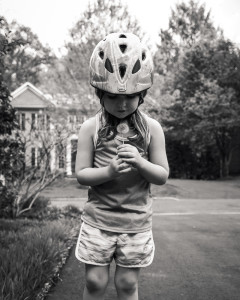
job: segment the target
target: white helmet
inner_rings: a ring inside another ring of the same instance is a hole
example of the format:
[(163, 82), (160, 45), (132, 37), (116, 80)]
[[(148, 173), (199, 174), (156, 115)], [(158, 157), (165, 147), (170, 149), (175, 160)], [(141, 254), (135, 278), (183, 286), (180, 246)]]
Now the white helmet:
[(131, 33), (113, 33), (106, 36), (103, 40), (98, 43), (93, 52), (90, 61), (90, 82), (93, 87), (115, 94), (134, 94), (146, 90), (152, 86), (153, 80), (153, 64), (150, 52), (141, 42), (137, 36)]

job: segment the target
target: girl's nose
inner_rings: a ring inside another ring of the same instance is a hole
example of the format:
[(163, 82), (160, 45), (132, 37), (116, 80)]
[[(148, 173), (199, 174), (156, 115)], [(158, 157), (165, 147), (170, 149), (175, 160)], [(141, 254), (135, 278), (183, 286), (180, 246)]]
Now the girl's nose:
[(127, 102), (126, 97), (124, 95), (120, 95), (118, 101), (119, 106), (124, 107), (126, 106)]
[(118, 108), (121, 109), (125, 109), (126, 107), (126, 103), (124, 102), (120, 103), (119, 102)]

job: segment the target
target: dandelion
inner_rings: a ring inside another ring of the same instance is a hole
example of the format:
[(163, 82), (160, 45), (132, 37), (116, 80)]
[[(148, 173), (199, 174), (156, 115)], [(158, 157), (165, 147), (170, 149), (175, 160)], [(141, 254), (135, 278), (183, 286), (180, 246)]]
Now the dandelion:
[[(122, 138), (124, 133), (125, 134), (129, 132), (129, 127), (127, 123), (125, 122), (120, 123), (117, 127), (117, 132), (121, 134)], [(123, 143), (124, 145), (124, 140)]]

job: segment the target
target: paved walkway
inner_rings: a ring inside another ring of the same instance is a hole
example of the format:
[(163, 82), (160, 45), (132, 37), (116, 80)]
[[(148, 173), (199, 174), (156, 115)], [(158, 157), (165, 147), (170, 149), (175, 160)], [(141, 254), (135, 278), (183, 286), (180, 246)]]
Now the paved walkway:
[[(239, 259), (240, 253), (240, 199), (180, 199), (155, 199), (154, 204), (153, 231), (156, 248), (154, 263), (141, 271), (139, 286), (140, 300), (208, 300), (212, 299), (225, 300), (239, 300), (240, 290), (240, 263)], [(58, 284), (51, 291), (46, 300), (81, 300), (84, 284), (84, 265), (76, 260), (74, 253), (75, 246), (62, 272)], [(114, 272), (114, 262), (110, 274), (110, 282), (106, 294), (106, 300), (112, 300), (117, 299), (113, 282)]]

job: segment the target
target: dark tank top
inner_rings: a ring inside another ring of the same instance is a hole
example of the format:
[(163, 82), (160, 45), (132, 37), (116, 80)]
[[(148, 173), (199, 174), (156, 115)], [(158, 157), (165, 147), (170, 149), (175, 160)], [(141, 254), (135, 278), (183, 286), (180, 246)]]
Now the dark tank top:
[[(114, 232), (129, 233), (135, 233), (147, 231), (152, 228), (152, 200), (149, 196), (150, 183), (144, 179), (144, 178), (136, 169), (132, 169), (132, 171), (126, 174), (120, 176), (102, 184), (90, 187), (88, 193), (88, 200), (85, 205), (82, 216), (82, 220), (86, 223), (100, 229)], [(99, 113), (96, 117), (96, 131), (94, 139), (94, 144), (95, 148), (93, 164), (94, 169), (108, 166), (110, 162), (117, 154), (117, 147), (123, 143), (132, 145), (136, 147), (143, 158), (148, 160), (148, 152), (144, 150), (144, 143), (133, 138), (129, 139), (118, 136), (111, 140), (99, 140), (98, 136), (98, 132), (100, 125), (100, 116)], [(146, 139), (148, 139), (147, 145), (149, 146), (150, 136)]]

